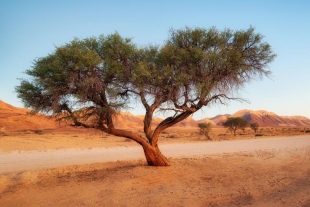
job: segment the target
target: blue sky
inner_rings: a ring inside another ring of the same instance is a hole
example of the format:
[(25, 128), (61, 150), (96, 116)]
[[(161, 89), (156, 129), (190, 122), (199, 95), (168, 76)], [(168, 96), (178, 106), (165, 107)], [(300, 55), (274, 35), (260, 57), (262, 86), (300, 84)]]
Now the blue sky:
[[(279, 115), (301, 115), (310, 118), (310, 4), (309, 0), (298, 0), (294, 1), (286, 0), (203, 0), (168, 0), (146, 1), (140, 0), (124, 1), (62, 0), (45, 1), (37, 0), (0, 0), (0, 100), (19, 107), (23, 106), (14, 93), (14, 87), (19, 84), (18, 78), (27, 78), (23, 72), (30, 68), (34, 59), (45, 56), (53, 51), (55, 46), (59, 46), (71, 41), (74, 37), (83, 38), (117, 32), (124, 37), (132, 37), (134, 42), (141, 46), (151, 43), (161, 45), (167, 38), (169, 28), (179, 29), (186, 26), (207, 28), (215, 26), (219, 29), (230, 28), (234, 30), (249, 28), (252, 24), (260, 34), (265, 36), (264, 40), (270, 44), (277, 57), (269, 68), (272, 72), (271, 78), (251, 82), (239, 93), (240, 97), (247, 99), (252, 103), (244, 103), (232, 102), (226, 106), (215, 105), (210, 107), (205, 107), (202, 112), (197, 112), (193, 117), (197, 119), (214, 116), (220, 114), (233, 113), (242, 109), (260, 110), (261, 109), (274, 112)], [(143, 109), (137, 105), (132, 113), (137, 114), (144, 113)]]

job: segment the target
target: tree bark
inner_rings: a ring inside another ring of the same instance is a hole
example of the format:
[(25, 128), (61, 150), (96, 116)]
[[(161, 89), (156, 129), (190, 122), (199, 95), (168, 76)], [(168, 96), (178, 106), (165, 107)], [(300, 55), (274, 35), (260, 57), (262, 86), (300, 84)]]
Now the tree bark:
[(147, 145), (142, 145), (146, 159), (147, 162), (149, 166), (170, 166), (170, 165), (167, 158), (162, 154), (157, 145), (156, 146), (152, 146), (149, 144), (145, 144)]
[(170, 166), (168, 159), (162, 154), (158, 147), (157, 142), (155, 143), (150, 143), (145, 139), (134, 133), (130, 131), (128, 131), (117, 129), (111, 128), (113, 129), (107, 129), (101, 128), (101, 130), (110, 134), (121, 137), (125, 137), (131, 139), (135, 141), (143, 147), (144, 152), (146, 160), (149, 166)]

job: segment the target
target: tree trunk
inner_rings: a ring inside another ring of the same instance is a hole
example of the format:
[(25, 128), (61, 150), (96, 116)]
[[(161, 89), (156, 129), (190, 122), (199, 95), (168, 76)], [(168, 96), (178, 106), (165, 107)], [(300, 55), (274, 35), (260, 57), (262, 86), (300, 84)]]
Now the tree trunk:
[(142, 137), (130, 131), (127, 131), (113, 128), (109, 129), (102, 127), (101, 130), (115, 136), (124, 137), (131, 139), (135, 141), (143, 147), (144, 152), (146, 159), (147, 162), (149, 166), (168, 166), (170, 165), (167, 158), (161, 153), (159, 149), (157, 144), (158, 137), (154, 137), (157, 138), (157, 139), (152, 139), (151, 143)]
[(149, 166), (168, 166), (170, 165), (167, 158), (162, 154), (158, 147), (159, 146), (152, 146), (149, 144), (145, 144), (147, 145), (143, 145), (143, 149), (145, 154), (146, 160)]

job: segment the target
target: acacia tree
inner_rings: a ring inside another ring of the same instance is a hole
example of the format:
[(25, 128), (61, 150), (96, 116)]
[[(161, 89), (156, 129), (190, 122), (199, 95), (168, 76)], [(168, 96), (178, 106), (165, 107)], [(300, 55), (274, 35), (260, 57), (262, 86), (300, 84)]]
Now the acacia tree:
[[(206, 29), (200, 28), (187, 28), (171, 31), (167, 41), (161, 46), (137, 47), (129, 38), (123, 38), (117, 33), (106, 36), (101, 35), (97, 38), (77, 39), (63, 46), (57, 47), (54, 52), (42, 58), (35, 60), (32, 69), (25, 71), (32, 78), (28, 80), (21, 80), (21, 84), (15, 88), (18, 96), (23, 102), (25, 106), (40, 112), (59, 114), (63, 117), (71, 119), (75, 126), (92, 127), (113, 135), (132, 139), (142, 146), (145, 154), (148, 165), (159, 166), (165, 166), (169, 165), (167, 158), (159, 151), (158, 140), (160, 133), (164, 130), (185, 119), (205, 106), (216, 103), (224, 104), (231, 100), (244, 100), (233, 96), (231, 92), (242, 88), (244, 84), (257, 77), (261, 78), (271, 73), (266, 68), (275, 56), (268, 43), (262, 41), (262, 35), (255, 33), (252, 27), (246, 30), (234, 31), (227, 29), (219, 31), (215, 28)], [(144, 127), (144, 137), (130, 131), (115, 128), (113, 122), (113, 115), (127, 107), (127, 103), (139, 100), (145, 108)], [(158, 111), (168, 111), (170, 115), (154, 128), (151, 127), (154, 113)]]
[(198, 123), (198, 126), (200, 130), (200, 134), (201, 134), (205, 135), (208, 140), (212, 140), (211, 139), (209, 135), (210, 131), (211, 133), (211, 123), (209, 122), (207, 123)]
[(255, 123), (250, 124), (250, 128), (255, 132), (253, 133), (256, 133), (259, 127), (258, 123), (255, 122)]
[(226, 127), (230, 130), (234, 132), (234, 136), (236, 136), (236, 131), (240, 129), (244, 131), (245, 128), (247, 124), (247, 121), (244, 119), (240, 117), (230, 117), (226, 120), (227, 121), (222, 123), (223, 126)]

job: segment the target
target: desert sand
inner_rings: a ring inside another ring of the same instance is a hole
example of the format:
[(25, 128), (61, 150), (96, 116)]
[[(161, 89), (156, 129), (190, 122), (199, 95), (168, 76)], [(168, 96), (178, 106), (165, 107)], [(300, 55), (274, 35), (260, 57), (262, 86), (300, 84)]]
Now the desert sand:
[[(216, 154), (192, 155), (185, 157), (175, 156), (169, 157), (172, 166), (166, 167), (149, 167), (143, 158), (106, 162), (98, 162), (86, 164), (66, 164), (55, 167), (46, 167), (41, 169), (21, 170), (0, 173), (0, 206), (10, 207), (21, 206), (140, 206), (300, 206), (305, 207), (310, 205), (310, 136), (305, 133), (299, 133), (299, 136), (289, 136), (284, 132), (285, 140), (308, 136), (304, 144), (294, 146), (270, 147), (259, 149), (234, 151)], [(136, 143), (127, 139), (115, 137), (90, 130), (66, 130), (49, 130), (37, 132), (20, 132), (0, 137), (0, 149), (1, 155), (15, 153), (50, 152), (61, 150), (89, 150), (101, 147), (101, 149), (130, 148), (138, 147)], [(217, 129), (212, 132), (213, 141), (208, 141), (198, 134), (196, 129), (172, 129), (161, 136), (160, 143), (163, 149), (167, 146), (192, 144), (197, 145), (223, 143), (229, 143), (236, 139), (243, 141), (252, 140), (256, 141), (265, 140), (271, 140), (267, 144), (279, 139), (275, 136), (263, 137), (254, 137), (253, 134), (233, 136), (222, 136), (224, 129)], [(281, 129), (276, 132), (283, 132)]]
[[(99, 162), (113, 162), (120, 161), (143, 160), (144, 158), (143, 148), (137, 145), (131, 146), (124, 146), (98, 147), (85, 149), (75, 148), (67, 149), (47, 150), (16, 151), (5, 153), (0, 153), (2, 159), (0, 161), (0, 173), (10, 173), (18, 171), (30, 171), (68, 165), (74, 165), (89, 164)], [(168, 158), (181, 158), (204, 157), (210, 155), (214, 155), (226, 153), (236, 153), (240, 152), (247, 153), (265, 150), (272, 150), (276, 151), (286, 149), (293, 149), (297, 148), (310, 147), (310, 136), (304, 135), (305, 136), (283, 137), (246, 140), (234, 140), (222, 142), (202, 142), (204, 141), (187, 143), (165, 143), (159, 146), (161, 150)]]
[[(56, 123), (55, 118), (39, 115), (29, 116), (27, 109), (17, 108), (0, 101), (0, 207), (40, 207), (57, 206), (61, 207), (82, 206), (237, 206), (287, 206), (310, 207), (310, 139), (308, 118), (300, 117), (281, 117), (265, 111), (254, 112), (246, 110), (237, 113), (262, 123), (257, 137), (250, 128), (237, 133), (236, 138), (226, 129), (217, 126), (227, 115), (219, 116), (201, 121), (209, 121), (214, 124), (210, 135), (211, 141), (199, 133), (196, 120), (191, 118), (163, 132), (160, 137), (159, 144), (164, 154), (169, 158), (171, 167), (150, 167), (146, 165), (141, 148), (134, 142), (126, 138), (116, 137), (91, 129), (72, 127), (67, 123)], [(116, 120), (118, 127), (130, 129), (142, 134), (141, 124), (144, 117), (123, 113)], [(263, 123), (272, 124), (264, 127)], [(155, 119), (156, 124), (160, 119)]]

